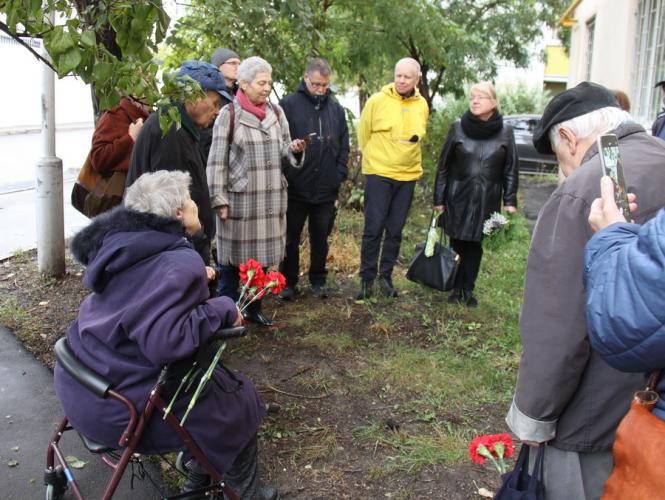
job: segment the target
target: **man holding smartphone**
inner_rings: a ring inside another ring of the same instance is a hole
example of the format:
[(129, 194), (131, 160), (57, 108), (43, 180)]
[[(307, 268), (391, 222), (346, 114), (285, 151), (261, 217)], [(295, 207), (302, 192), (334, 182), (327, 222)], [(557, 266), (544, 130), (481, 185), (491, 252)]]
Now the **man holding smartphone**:
[(633, 215), (638, 224), (652, 218), (665, 203), (665, 148), (619, 107), (612, 92), (599, 85), (585, 82), (552, 98), (532, 136), (538, 152), (556, 155), (566, 180), (551, 196), (541, 210), (531, 242), (525, 279), (524, 297), (520, 320), (522, 351), (514, 399), (506, 420), (512, 431), (526, 444), (533, 445), (546, 442), (543, 474), (546, 499), (597, 499), (613, 467), (612, 447), (617, 426), (627, 411), (634, 392), (645, 384), (642, 374), (621, 373), (605, 363), (589, 343), (585, 318), (584, 247), (593, 234), (587, 222), (593, 200), (599, 196), (599, 181), (603, 174), (597, 139), (603, 132), (617, 136), (627, 189), (638, 196), (639, 206)]
[(279, 102), (289, 123), (291, 137), (303, 139), (308, 143), (304, 163), (301, 169), (287, 168), (288, 192), (287, 227), (285, 257), (279, 268), (286, 279), (286, 286), (278, 297), (289, 301), (296, 295), (299, 278), (299, 250), (301, 234), (306, 221), (308, 221), (310, 252), (309, 282), (314, 295), (323, 298), (328, 296), (326, 263), (329, 249), (328, 239), (333, 227), (336, 211), (336, 202), (340, 185), (347, 177), (347, 163), (349, 152), (349, 137), (344, 109), (332, 96), (330, 89), (331, 68), (324, 58), (314, 58), (309, 61), (303, 78), (296, 92), (286, 96)]

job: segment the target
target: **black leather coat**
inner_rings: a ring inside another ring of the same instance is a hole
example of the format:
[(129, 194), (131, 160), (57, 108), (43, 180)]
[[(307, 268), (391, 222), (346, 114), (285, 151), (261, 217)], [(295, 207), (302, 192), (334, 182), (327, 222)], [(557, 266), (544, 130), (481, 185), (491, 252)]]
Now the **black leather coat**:
[(518, 172), (518, 160), (512, 127), (506, 125), (495, 135), (488, 139), (480, 140), (473, 139), (464, 133), (459, 119), (450, 128), (439, 159), (434, 192), (434, 205), (445, 205), (443, 224), (446, 232), (450, 237), (466, 241), (481, 241), (483, 236), (483, 223), (492, 213), (500, 210), (502, 193), (504, 205), (517, 206)]
[(318, 99), (307, 90), (305, 83), (301, 81), (299, 88), (293, 93), (283, 98), (280, 102), (289, 123), (290, 133), (293, 139), (306, 137), (311, 133), (317, 134), (308, 145), (302, 168), (297, 169), (290, 167), (285, 172), (288, 183), (288, 195), (290, 199), (316, 204), (334, 201), (337, 197), (340, 185), (347, 177), (347, 163), (349, 152), (349, 136), (344, 109), (331, 95), (329, 91)]

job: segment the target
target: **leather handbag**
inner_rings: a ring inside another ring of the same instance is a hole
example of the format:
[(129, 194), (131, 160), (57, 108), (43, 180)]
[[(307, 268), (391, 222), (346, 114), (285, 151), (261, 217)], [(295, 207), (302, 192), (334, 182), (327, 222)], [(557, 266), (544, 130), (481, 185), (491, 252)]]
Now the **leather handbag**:
[(663, 465), (662, 447), (665, 442), (665, 422), (651, 413), (659, 397), (656, 387), (661, 376), (661, 370), (651, 374), (646, 388), (635, 393), (630, 409), (618, 427), (613, 448), (614, 468), (604, 488), (602, 500), (648, 499), (659, 497), (665, 493), (665, 476)]
[(493, 500), (544, 500), (543, 466), (545, 443), (539, 445), (537, 455), (532, 474), (528, 473), (529, 463), (529, 456), (530, 446), (523, 444), (515, 466), (513, 470), (508, 472), (502, 476), (503, 482), (501, 487), (495, 496)]
[[(406, 275), (407, 279), (434, 289), (442, 291), (446, 291), (453, 288), (459, 264), (460, 258), (454, 250), (449, 247), (443, 231), (441, 231), (441, 235), (438, 242), (434, 244), (433, 254), (429, 257), (426, 255), (427, 241), (421, 243), (416, 246), (414, 255), (408, 268)], [(437, 216), (433, 213), (430, 222), (430, 229), (435, 223)], [(431, 230), (428, 234), (428, 240), (432, 237)]]
[(103, 175), (96, 171), (92, 166), (89, 154), (85, 161), (83, 166), (80, 171), (71, 193), (71, 202), (73, 207), (86, 216), (91, 218), (111, 209), (121, 203), (124, 192), (127, 173), (124, 171), (114, 171), (107, 175)]

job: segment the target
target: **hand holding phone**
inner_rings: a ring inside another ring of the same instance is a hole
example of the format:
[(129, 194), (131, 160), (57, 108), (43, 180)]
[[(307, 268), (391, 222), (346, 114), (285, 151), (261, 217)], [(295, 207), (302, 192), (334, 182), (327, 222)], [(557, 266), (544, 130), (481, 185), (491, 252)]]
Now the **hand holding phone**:
[(307, 134), (302, 140), (308, 145), (316, 138), (317, 134), (316, 132), (312, 132), (314, 133)]
[(603, 176), (608, 176), (612, 179), (614, 186), (614, 196), (616, 204), (620, 211), (625, 217), (629, 218), (630, 214), (629, 205), (623, 172), (622, 160), (619, 149), (618, 139), (616, 135), (612, 134), (604, 134), (597, 138), (598, 149), (599, 151)]

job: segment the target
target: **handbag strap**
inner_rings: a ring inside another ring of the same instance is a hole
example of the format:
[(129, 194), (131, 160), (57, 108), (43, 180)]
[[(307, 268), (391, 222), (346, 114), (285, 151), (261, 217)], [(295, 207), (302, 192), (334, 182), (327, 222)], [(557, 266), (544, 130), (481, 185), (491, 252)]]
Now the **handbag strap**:
[(656, 391), (656, 388), (661, 378), (662, 374), (662, 370), (655, 370), (650, 374), (647, 385), (645, 390), (648, 391)]
[[(433, 209), (432, 211), (429, 224), (428, 229), (432, 227), (436, 227), (436, 223), (438, 219), (444, 216), (444, 212), (440, 213)], [(444, 231), (441, 227), (439, 242), (440, 247), (448, 246), (448, 242)]]
[(529, 484), (528, 490), (534, 494), (536, 493), (539, 483), (542, 484), (543, 478), (543, 466), (545, 449), (546, 443), (541, 443), (538, 448), (538, 452), (531, 477), (532, 478)]

